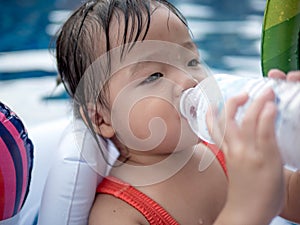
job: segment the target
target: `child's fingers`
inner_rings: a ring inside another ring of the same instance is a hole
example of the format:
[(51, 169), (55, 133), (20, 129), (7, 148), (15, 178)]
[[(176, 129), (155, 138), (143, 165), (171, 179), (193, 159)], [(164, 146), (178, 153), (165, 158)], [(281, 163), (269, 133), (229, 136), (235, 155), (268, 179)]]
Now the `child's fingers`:
[(276, 69), (271, 69), (268, 73), (268, 77), (276, 79), (281, 79), (285, 80), (286, 78), (286, 76), (284, 72), (280, 70)]
[(248, 94), (246, 93), (244, 93), (242, 94), (229, 99), (226, 103), (225, 106), (224, 110), (222, 114), (223, 114), (224, 119), (234, 119), (237, 111), (240, 106), (246, 103), (248, 99)]
[(289, 81), (300, 82), (300, 71), (292, 71), (287, 74), (287, 78), (285, 78)]
[(219, 124), (217, 116), (217, 110), (213, 107), (209, 107), (209, 108), (206, 115), (206, 122), (210, 135), (214, 141), (216, 145), (220, 147), (223, 139), (223, 137), (221, 129), (219, 126)]
[[(261, 149), (271, 150), (276, 149), (276, 145), (275, 124), (275, 118), (277, 113), (277, 109), (275, 103), (271, 102), (267, 102), (264, 106), (259, 119), (258, 124), (258, 129), (257, 136), (258, 140), (262, 146), (268, 146), (264, 148)], [(269, 146), (272, 145), (272, 142), (274, 146)]]
[(246, 135), (246, 137), (245, 135), (246, 140), (251, 141), (256, 137), (256, 128), (259, 116), (264, 106), (267, 101), (273, 101), (274, 99), (274, 93), (271, 89), (267, 89), (263, 94), (253, 101), (254, 102), (250, 105), (245, 114), (242, 122), (241, 125)]
[(300, 79), (300, 73), (299, 69), (298, 71), (291, 71), (286, 75), (284, 72), (277, 69), (271, 69), (268, 73), (268, 77), (270, 78), (279, 79), (297, 82), (298, 81), (299, 83)]
[(248, 97), (246, 93), (232, 98), (227, 101), (222, 112), (217, 115), (217, 110), (212, 107), (208, 112), (206, 116), (206, 120), (209, 130), (210, 134), (212, 137), (214, 141), (218, 146), (223, 148), (223, 141), (227, 127), (226, 127), (229, 122), (231, 124), (229, 130), (230, 128), (230, 137), (225, 137), (227, 138), (234, 137), (232, 136), (236, 137), (236, 132), (238, 132), (234, 126), (236, 124), (235, 119), (235, 115), (239, 106), (243, 105), (247, 101)]
[(229, 99), (226, 103), (224, 109), (221, 114), (220, 119), (220, 125), (224, 131), (225, 136), (226, 140), (230, 143), (232, 143), (236, 141), (235, 139), (240, 136), (239, 128), (236, 122), (236, 114), (238, 110), (238, 108), (246, 103), (249, 97), (247, 93), (242, 94)]

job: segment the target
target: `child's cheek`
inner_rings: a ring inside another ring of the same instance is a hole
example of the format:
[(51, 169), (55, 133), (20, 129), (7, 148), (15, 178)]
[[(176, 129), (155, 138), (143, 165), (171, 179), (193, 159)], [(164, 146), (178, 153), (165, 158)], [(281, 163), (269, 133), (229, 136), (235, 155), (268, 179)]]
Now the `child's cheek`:
[(140, 142), (144, 142), (146, 144), (145, 148), (149, 150), (160, 146), (161, 145), (171, 144), (170, 141), (175, 142), (171, 145), (176, 145), (176, 140), (178, 140), (181, 132), (180, 122), (180, 118), (179, 114), (173, 105), (169, 102), (160, 98), (150, 97), (137, 102), (130, 111), (129, 116), (129, 121), (130, 129), (132, 133)]

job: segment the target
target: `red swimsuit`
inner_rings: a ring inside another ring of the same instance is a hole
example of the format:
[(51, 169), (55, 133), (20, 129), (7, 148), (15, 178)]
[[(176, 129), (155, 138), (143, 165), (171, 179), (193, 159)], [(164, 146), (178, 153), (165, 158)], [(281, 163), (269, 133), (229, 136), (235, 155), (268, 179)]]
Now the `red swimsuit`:
[[(135, 208), (141, 213), (142, 213), (149, 223), (151, 225), (163, 224), (168, 225), (179, 225), (179, 223), (163, 208), (156, 202), (129, 184), (122, 181), (114, 177), (108, 177), (104, 178), (97, 188), (97, 193), (109, 194), (113, 196), (122, 200)], [(216, 156), (222, 167), (226, 175), (225, 161), (223, 153), (214, 145), (213, 145), (207, 143), (203, 143), (208, 146)]]

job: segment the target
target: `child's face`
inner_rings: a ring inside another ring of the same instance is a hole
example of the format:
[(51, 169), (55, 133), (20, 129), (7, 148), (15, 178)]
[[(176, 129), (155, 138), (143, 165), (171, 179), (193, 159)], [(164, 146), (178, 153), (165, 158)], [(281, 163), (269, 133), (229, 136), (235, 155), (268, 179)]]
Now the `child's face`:
[(197, 48), (192, 41), (187, 28), (176, 16), (163, 6), (160, 6), (154, 11), (151, 17), (151, 21), (149, 31), (144, 41), (135, 43), (134, 47), (128, 52), (126, 52), (125, 58), (120, 62), (116, 63), (118, 57), (114, 57), (112, 53), (112, 68), (113, 74), (109, 82), (110, 106), (110, 117), (109, 122), (113, 128), (118, 139), (130, 149), (140, 151), (154, 150), (163, 153), (169, 153), (175, 150), (180, 150), (198, 143), (198, 139), (190, 129), (185, 119), (183, 119), (179, 111), (179, 105), (180, 97), (183, 91), (194, 86), (207, 76), (200, 62)]

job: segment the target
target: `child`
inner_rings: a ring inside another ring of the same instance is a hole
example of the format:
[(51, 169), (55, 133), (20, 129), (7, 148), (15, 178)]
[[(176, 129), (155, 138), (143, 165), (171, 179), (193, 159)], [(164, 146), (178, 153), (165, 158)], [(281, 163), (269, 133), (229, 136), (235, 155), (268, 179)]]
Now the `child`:
[[(300, 173), (284, 172), (272, 125), (276, 114), (276, 108), (272, 102), (274, 97), (272, 92), (268, 91), (249, 108), (241, 127), (235, 124), (233, 117), (238, 107), (245, 103), (247, 96), (243, 95), (229, 101), (226, 108), (229, 113), (225, 116), (214, 134), (215, 140), (224, 152), (226, 160), (226, 167), (223, 153), (214, 146), (206, 143), (196, 137), (179, 111), (179, 100), (183, 91), (194, 86), (208, 75), (203, 65), (200, 61), (196, 45), (192, 41), (186, 21), (177, 9), (165, 0), (97, 0), (87, 2), (76, 11), (64, 25), (57, 41), (57, 54), (58, 68), (66, 89), (74, 99), (76, 116), (81, 116), (93, 133), (113, 142), (120, 152), (120, 157), (106, 179), (98, 187), (94, 205), (90, 214), (89, 224), (213, 224), (269, 224), (272, 218), (282, 212), (282, 216), (299, 222), (300, 196)], [(220, 130), (224, 130), (224, 118), (231, 128), (225, 131), (225, 141), (221, 143)]]

